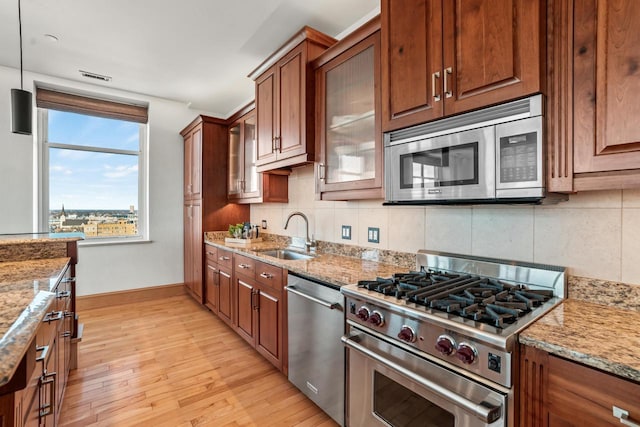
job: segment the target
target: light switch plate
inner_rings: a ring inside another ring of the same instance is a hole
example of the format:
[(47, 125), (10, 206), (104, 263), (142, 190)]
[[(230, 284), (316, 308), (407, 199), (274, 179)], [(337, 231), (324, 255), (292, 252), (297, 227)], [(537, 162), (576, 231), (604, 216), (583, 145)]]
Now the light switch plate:
[(380, 231), (378, 227), (368, 227), (368, 242), (371, 243), (379, 243), (380, 233)]
[(341, 232), (341, 238), (347, 240), (351, 240), (351, 226), (347, 225), (342, 225)]

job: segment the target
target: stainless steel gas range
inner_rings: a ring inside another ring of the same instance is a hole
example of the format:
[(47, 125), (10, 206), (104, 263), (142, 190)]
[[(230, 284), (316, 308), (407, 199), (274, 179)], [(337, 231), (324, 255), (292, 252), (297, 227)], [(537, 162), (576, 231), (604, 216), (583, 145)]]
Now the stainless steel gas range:
[(490, 426), (515, 426), (514, 383), (517, 364), (517, 333), (565, 298), (566, 281), (564, 268), (539, 264), (523, 263), (420, 250), (417, 255), (417, 271), (341, 287), (346, 299), (347, 333), (342, 339), (347, 349), (347, 426), (435, 427)]

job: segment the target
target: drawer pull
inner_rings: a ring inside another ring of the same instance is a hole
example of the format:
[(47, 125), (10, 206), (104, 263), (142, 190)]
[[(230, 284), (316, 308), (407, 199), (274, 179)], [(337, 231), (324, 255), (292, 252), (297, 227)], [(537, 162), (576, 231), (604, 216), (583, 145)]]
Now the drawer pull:
[(61, 320), (63, 317), (63, 311), (59, 311), (57, 312), (50, 312), (46, 314), (43, 320), (45, 322), (49, 322)]
[(230, 260), (230, 257), (224, 256), (220, 256), (219, 259), (221, 261), (226, 261)]
[(36, 362), (44, 362), (46, 359), (49, 351), (49, 347), (50, 346), (46, 345), (41, 347), (36, 347), (36, 352), (40, 352), (41, 350), (42, 354), (38, 357), (36, 357)]
[(249, 269), (250, 267), (250, 265), (242, 263), (238, 264), (238, 267), (242, 269)]
[(71, 296), (71, 292), (69, 291), (62, 291), (57, 293), (57, 298), (60, 299), (67, 298)]
[(40, 386), (41, 388), (46, 385), (50, 385), (49, 403), (45, 403), (40, 406), (39, 417), (42, 418), (53, 414), (54, 404), (55, 400), (56, 378), (56, 372), (52, 372), (50, 373), (46, 373), (41, 377)]
[(619, 419), (620, 423), (626, 426), (633, 427), (640, 427), (640, 424), (634, 422), (629, 419), (629, 412), (626, 410), (613, 406), (613, 416)]
[(271, 279), (275, 276), (274, 275), (266, 272), (262, 272), (260, 275), (260, 277), (267, 279)]
[(65, 318), (74, 317), (74, 313), (72, 312), (65, 311), (64, 316)]
[(208, 250), (207, 255), (212, 255), (210, 256), (214, 255), (214, 253), (210, 251), (209, 252)]

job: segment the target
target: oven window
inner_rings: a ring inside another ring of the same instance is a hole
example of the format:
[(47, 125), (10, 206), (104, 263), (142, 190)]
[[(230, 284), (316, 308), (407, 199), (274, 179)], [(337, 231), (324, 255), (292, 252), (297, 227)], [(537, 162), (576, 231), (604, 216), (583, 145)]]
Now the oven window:
[(478, 167), (478, 142), (471, 143), (400, 155), (400, 189), (417, 188), (427, 188), (478, 184), (479, 180)]
[(374, 370), (374, 413), (393, 427), (455, 427), (455, 416), (417, 394)]

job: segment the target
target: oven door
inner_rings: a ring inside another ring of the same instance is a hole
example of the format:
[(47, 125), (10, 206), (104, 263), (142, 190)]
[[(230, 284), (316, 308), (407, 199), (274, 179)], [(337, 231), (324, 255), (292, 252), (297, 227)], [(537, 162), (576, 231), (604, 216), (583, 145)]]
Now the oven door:
[(385, 147), (385, 174), (386, 202), (391, 203), (431, 202), (461, 200), (478, 200), (495, 198), (495, 126), (480, 128), (436, 137), (415, 140)]
[(506, 408), (508, 396), (498, 392), (393, 345), (351, 327), (350, 334), (341, 338), (348, 350), (347, 389), (347, 425), (354, 427), (390, 426), (395, 427), (419, 426), (424, 427), (443, 427), (506, 426)]

